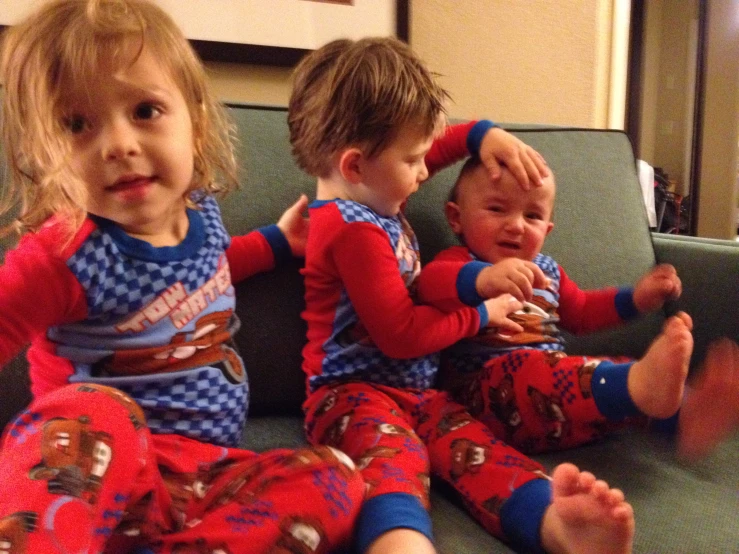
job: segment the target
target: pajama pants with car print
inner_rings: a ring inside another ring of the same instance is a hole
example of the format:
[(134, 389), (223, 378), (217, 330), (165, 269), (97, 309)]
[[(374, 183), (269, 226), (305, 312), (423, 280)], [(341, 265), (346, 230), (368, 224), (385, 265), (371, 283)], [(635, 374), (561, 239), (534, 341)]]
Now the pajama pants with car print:
[[(367, 383), (352, 382), (344, 384), (324, 386), (315, 391), (306, 402), (306, 428), (309, 442), (337, 447), (347, 453), (355, 462), (361, 471), (368, 489), (367, 500), (397, 493), (415, 496), (424, 508), (429, 509), (429, 474), (441, 477), (456, 489), (472, 514), (485, 528), (496, 536), (508, 538), (501, 527), (500, 510), (513, 491), (531, 481), (547, 479), (544, 468), (496, 438), (485, 425), (471, 417), (465, 408), (452, 400), (449, 393), (433, 390), (400, 389)], [(409, 524), (395, 526), (415, 528)]]
[(560, 353), (526, 350), (495, 358), (477, 372), (447, 379), (458, 401), (446, 391), (399, 389), (375, 384), (355, 382), (321, 387), (306, 400), (306, 430), (310, 444), (330, 445), (343, 450), (357, 463), (368, 487), (368, 499), (398, 493), (414, 495), (427, 510), (429, 503), (429, 473), (439, 477), (454, 487), (473, 516), (492, 534), (509, 542), (522, 551), (540, 552), (538, 530), (545, 510), (551, 502), (551, 492), (545, 468), (523, 454), (570, 447), (593, 441), (621, 424), (607, 420), (596, 406), (590, 384), (593, 372), (600, 360), (566, 356)]
[(37, 399), (6, 428), (0, 447), (0, 467), (4, 476), (0, 490), (0, 551), (4, 554), (129, 552), (180, 553), (326, 553), (349, 542), (365, 491), (361, 477), (345, 454), (326, 447), (270, 451), (262, 454), (204, 443), (177, 435), (154, 435), (147, 429), (141, 408), (119, 390), (97, 385), (69, 385)]
[[(562, 352), (531, 349), (517, 349), (480, 363), (446, 360), (442, 365), (440, 388), (449, 391), (454, 399), (466, 407), (472, 416), (485, 423), (497, 437), (527, 454), (533, 454), (576, 447), (597, 440), (628, 423), (646, 424), (646, 418), (640, 417), (629, 400), (619, 398), (623, 391), (613, 391), (610, 377), (617, 373), (626, 376), (633, 360), (625, 357), (617, 358), (570, 356)], [(609, 400), (613, 406), (605, 406), (601, 399)], [(593, 374), (598, 375), (597, 383), (593, 383)], [(454, 368), (472, 368), (471, 372)]]

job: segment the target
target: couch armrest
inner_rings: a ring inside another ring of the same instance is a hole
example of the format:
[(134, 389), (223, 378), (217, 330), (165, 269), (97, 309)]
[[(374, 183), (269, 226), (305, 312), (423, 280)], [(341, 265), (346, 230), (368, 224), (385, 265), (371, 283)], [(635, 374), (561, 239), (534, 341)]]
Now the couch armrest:
[(680, 299), (667, 307), (670, 313), (677, 310), (683, 310), (690, 314), (694, 323), (695, 349), (693, 357), (694, 363), (703, 359), (706, 347), (711, 340), (723, 335), (739, 342), (739, 242), (659, 234), (652, 234), (657, 263), (669, 263), (675, 266), (682, 281), (683, 293)]

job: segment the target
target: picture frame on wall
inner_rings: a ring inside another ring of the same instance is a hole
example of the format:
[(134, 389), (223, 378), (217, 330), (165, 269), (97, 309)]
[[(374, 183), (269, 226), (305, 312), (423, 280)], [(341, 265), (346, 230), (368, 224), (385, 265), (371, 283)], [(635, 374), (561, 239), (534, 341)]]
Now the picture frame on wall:
[[(290, 67), (295, 65), (305, 53), (337, 38), (357, 39), (366, 36), (395, 36), (407, 42), (409, 38), (409, 0), (186, 0), (153, 0), (173, 17), (204, 61), (243, 63)], [(11, 25), (38, 4), (39, 0), (20, 2), (0, 2), (0, 28)]]
[[(187, 0), (155, 0), (174, 16), (203, 60), (210, 61), (261, 64), (291, 67), (295, 65), (305, 53), (337, 38), (357, 39), (366, 36), (395, 36), (408, 42), (409, 35), (409, 0), (215, 0)], [(216, 17), (216, 9), (218, 20), (207, 20)]]

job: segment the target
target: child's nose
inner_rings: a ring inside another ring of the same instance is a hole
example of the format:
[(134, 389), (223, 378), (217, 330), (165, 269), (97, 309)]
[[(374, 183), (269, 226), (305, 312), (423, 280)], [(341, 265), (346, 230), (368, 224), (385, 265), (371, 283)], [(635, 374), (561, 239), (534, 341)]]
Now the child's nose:
[(108, 160), (121, 159), (139, 152), (139, 147), (136, 134), (130, 123), (123, 121), (117, 121), (107, 124), (103, 133), (103, 141), (102, 152), (104, 159)]
[(522, 232), (524, 228), (524, 219), (521, 215), (515, 214), (511, 214), (506, 220), (506, 228), (511, 231)]
[(424, 181), (428, 178), (429, 174), (427, 167), (424, 161), (422, 164), (421, 170), (419, 176), (419, 181)]

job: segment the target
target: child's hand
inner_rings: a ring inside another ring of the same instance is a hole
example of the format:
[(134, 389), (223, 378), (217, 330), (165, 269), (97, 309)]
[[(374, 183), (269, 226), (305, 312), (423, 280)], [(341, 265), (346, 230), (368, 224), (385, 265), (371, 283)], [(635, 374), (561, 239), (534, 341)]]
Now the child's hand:
[(677, 274), (676, 270), (672, 265), (666, 264), (659, 264), (642, 277), (635, 286), (633, 294), (633, 301), (635, 306), (641, 313), (650, 312), (661, 308), (668, 299), (676, 299), (681, 295), (682, 289), (681, 281)]
[(491, 298), (506, 293), (511, 295), (521, 302), (531, 300), (533, 296), (533, 288), (546, 289), (549, 284), (549, 280), (541, 269), (532, 262), (514, 258), (507, 258), (482, 270), (478, 275), (475, 284), (478, 295), (483, 298)]
[(309, 225), (309, 219), (302, 214), (307, 210), (308, 202), (308, 197), (303, 193), (298, 200), (284, 212), (276, 224), (286, 238), (294, 256), (302, 258), (305, 254), (305, 249), (307, 241)]
[(479, 156), (483, 164), (488, 170), (493, 181), (497, 181), (500, 177), (500, 164), (505, 165), (517, 180), (524, 190), (528, 190), (532, 186), (541, 186), (543, 178), (549, 175), (548, 165), (542, 156), (534, 149), (513, 135), (498, 127), (493, 127), (484, 135), (480, 148)]
[(515, 334), (523, 331), (523, 328), (508, 317), (511, 314), (523, 308), (523, 304), (519, 301), (509, 294), (504, 294), (487, 300), (484, 303), (488, 313), (488, 323), (487, 327), (493, 327), (497, 328), (498, 332), (504, 334)]

